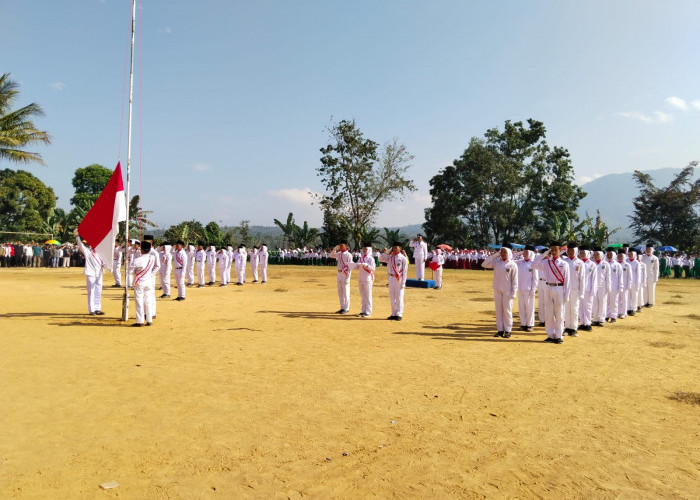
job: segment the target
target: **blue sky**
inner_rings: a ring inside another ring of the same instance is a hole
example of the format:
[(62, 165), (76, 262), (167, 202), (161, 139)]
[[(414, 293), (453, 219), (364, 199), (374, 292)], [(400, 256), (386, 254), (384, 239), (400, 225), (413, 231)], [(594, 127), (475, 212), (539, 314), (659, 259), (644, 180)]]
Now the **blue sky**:
[[(700, 68), (698, 64), (700, 1), (431, 1), (334, 1), (140, 0), (138, 15), (131, 189), (162, 227), (188, 219), (235, 225), (243, 219), (265, 226), (293, 211), (297, 220), (320, 226), (320, 210), (309, 204), (308, 192), (322, 191), (316, 172), (330, 121), (354, 118), (365, 136), (381, 143), (397, 137), (415, 157), (410, 173), (419, 190), (403, 201), (384, 206), (376, 219), (379, 226), (423, 223), (423, 208), (429, 205), (429, 179), (463, 152), (470, 139), (506, 122), (534, 118), (545, 122), (548, 143), (569, 149), (579, 182), (609, 173), (683, 166), (700, 157)], [(0, 29), (1, 73), (9, 72), (20, 85), (19, 105), (37, 101), (47, 113), (35, 123), (54, 137), (52, 145), (36, 147), (48, 164), (25, 167), (55, 189), (61, 207), (68, 208), (73, 170), (96, 162), (113, 169), (119, 159), (126, 164), (126, 104), (124, 90), (129, 32), (130, 0), (3, 1)]]

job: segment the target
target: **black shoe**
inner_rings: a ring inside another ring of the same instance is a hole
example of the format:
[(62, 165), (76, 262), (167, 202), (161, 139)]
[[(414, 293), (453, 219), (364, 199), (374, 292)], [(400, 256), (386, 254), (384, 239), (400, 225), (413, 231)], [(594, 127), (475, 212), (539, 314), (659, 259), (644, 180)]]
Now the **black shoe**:
[(237, 282), (236, 285), (239, 286), (243, 286), (243, 283)]
[(606, 323), (610, 321), (610, 318), (605, 318), (605, 321)]
[(215, 284), (215, 282), (208, 282), (207, 285), (210, 286)]
[(527, 332), (531, 332), (533, 331), (533, 327), (531, 326), (527, 326), (529, 327), (526, 327), (525, 331)]
[(503, 337), (504, 333), (503, 331), (499, 331), (493, 336), (496, 337)]
[(555, 339), (548, 337), (543, 341), (546, 343), (550, 343), (554, 342)]
[(349, 310), (342, 310), (340, 314), (348, 314), (349, 312)]
[(616, 323), (616, 318), (611, 318), (610, 321), (610, 323)]
[(135, 323), (130, 326), (135, 327), (141, 327), (144, 325), (140, 323)]
[(395, 316), (395, 319), (393, 320), (398, 321), (402, 321), (402, 316)]
[(199, 288), (204, 288), (205, 285), (199, 284), (201, 285), (196, 286)]
[(185, 297), (178, 297), (173, 300), (177, 301), (181, 301), (185, 300)]
[(544, 327), (545, 326), (545, 322), (541, 322), (537, 325), (540, 327)]
[(556, 344), (562, 344), (564, 342), (562, 338), (556, 338), (558, 339), (553, 339), (552, 342)]
[(120, 288), (121, 286), (121, 284), (114, 284), (110, 286), (113, 288)]
[(342, 314), (344, 311), (344, 309), (338, 309), (340, 310), (336, 311), (336, 314)]
[(162, 298), (168, 298), (171, 296), (168, 294), (163, 294), (159, 297)]
[(253, 280), (253, 283), (258, 283), (258, 280)]
[(105, 313), (104, 312), (97, 310), (99, 311), (95, 311), (95, 314), (98, 315), (105, 315)]
[(151, 326), (152, 324), (152, 322), (150, 322), (146, 323), (147, 326)]
[(387, 317), (387, 320), (394, 320), (398, 317), (396, 316), (392, 316), (394, 315)]
[(527, 327), (523, 325), (522, 324), (519, 328), (520, 331), (527, 331)]
[(95, 312), (91, 312), (90, 311), (89, 315), (93, 316), (97, 314)]
[(628, 311), (628, 315), (631, 316), (635, 316), (636, 312), (634, 311)]
[(362, 312), (357, 315), (360, 317), (366, 317), (367, 315), (366, 313)]
[(579, 335), (577, 331), (573, 330), (569, 333), (569, 336), (576, 337), (580, 336)]
[(641, 312), (641, 307), (638, 307), (637, 310), (637, 312)]
[(502, 336), (504, 338), (510, 338), (511, 336), (511, 332), (504, 332)]
[(263, 281), (260, 283), (265, 284), (267, 283), (267, 281)]

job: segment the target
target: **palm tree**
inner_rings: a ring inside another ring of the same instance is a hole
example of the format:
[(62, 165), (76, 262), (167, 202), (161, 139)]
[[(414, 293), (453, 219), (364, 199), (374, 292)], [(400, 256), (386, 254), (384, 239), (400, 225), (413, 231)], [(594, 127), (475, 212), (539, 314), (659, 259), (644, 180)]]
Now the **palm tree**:
[(292, 245), (296, 246), (295, 237), (295, 228), (297, 227), (294, 221), (294, 217), (292, 212), (289, 212), (286, 224), (284, 224), (277, 219), (274, 219), (274, 224), (278, 226), (283, 231), (284, 237), (284, 244), (288, 247)]
[(308, 222), (305, 220), (302, 227), (295, 225), (294, 230), (294, 244), (300, 247), (306, 247), (315, 244), (316, 241), (319, 235), (318, 229), (313, 228), (309, 228)]
[(37, 130), (31, 120), (32, 116), (40, 116), (44, 114), (43, 109), (35, 102), (14, 111), (10, 110), (18, 93), (18, 84), (10, 79), (10, 73), (5, 73), (0, 78), (0, 160), (5, 159), (20, 163), (38, 162), (44, 164), (42, 157), (39, 153), (24, 151), (23, 148), (31, 144), (40, 143), (49, 144), (51, 140), (50, 136), (44, 131)]

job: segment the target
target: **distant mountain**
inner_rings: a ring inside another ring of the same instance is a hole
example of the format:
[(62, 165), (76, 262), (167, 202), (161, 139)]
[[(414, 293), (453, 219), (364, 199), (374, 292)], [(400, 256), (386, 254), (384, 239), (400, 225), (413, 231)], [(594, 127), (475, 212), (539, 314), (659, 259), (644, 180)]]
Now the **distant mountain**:
[[(633, 231), (629, 228), (630, 222), (629, 216), (634, 212), (633, 200), (639, 193), (639, 188), (635, 181), (632, 173), (625, 173), (621, 174), (608, 174), (580, 186), (588, 194), (581, 202), (577, 213), (582, 219), (587, 216), (596, 217), (596, 211), (600, 210), (603, 221), (612, 229), (620, 227), (623, 228), (612, 236), (612, 242), (622, 242), (622, 240), (634, 240)], [(652, 176), (654, 185), (658, 187), (666, 187), (671, 181), (682, 169), (678, 168), (665, 168), (643, 172)]]

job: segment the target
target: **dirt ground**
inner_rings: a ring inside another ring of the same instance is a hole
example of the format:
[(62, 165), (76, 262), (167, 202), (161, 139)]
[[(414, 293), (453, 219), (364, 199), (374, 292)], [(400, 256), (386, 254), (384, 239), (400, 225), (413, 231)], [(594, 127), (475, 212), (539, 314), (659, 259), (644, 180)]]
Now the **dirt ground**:
[[(74, 499), (79, 498), (227, 498), (700, 498), (700, 405), (671, 399), (677, 392), (700, 393), (700, 280), (661, 280), (655, 308), (558, 345), (546, 344), (542, 328), (507, 339), (496, 339), (490, 272), (446, 270), (443, 290), (407, 289), (405, 318), (401, 323), (384, 320), (390, 313), (385, 269), (377, 272), (372, 319), (332, 314), (338, 309), (334, 268), (271, 266), (269, 284), (188, 289), (186, 302), (158, 299), (157, 319), (150, 328), (129, 328), (121, 322), (121, 289), (104, 288), (102, 317), (87, 316), (85, 281), (80, 269), (1, 269), (0, 427), (0, 498)], [(351, 313), (359, 313), (359, 294), (353, 277)], [(117, 489), (101, 491), (100, 483), (119, 482)]]

